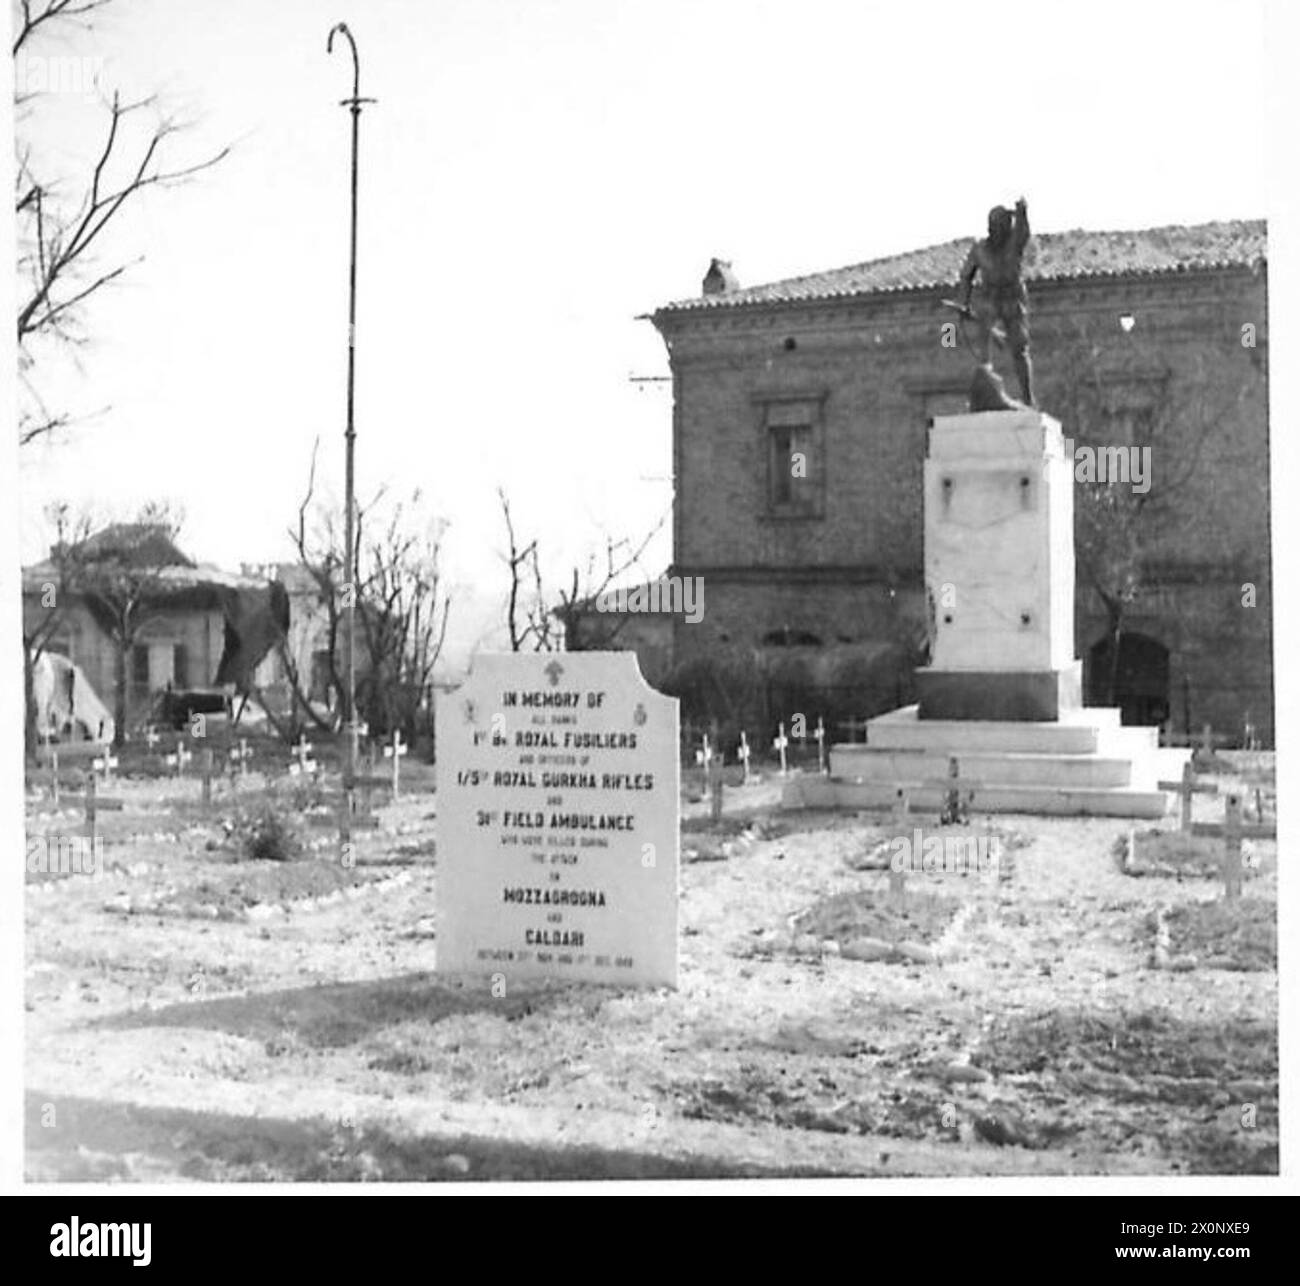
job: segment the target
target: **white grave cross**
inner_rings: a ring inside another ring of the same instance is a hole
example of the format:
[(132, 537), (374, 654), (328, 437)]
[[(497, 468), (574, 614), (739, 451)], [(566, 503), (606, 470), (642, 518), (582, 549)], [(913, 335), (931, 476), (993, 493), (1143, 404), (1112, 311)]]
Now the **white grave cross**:
[(111, 781), (112, 771), (118, 767), (119, 761), (117, 757), (112, 754), (111, 748), (107, 748), (103, 756), (92, 759), (92, 767), (95, 772), (102, 773), (105, 782)]
[(702, 747), (696, 750), (695, 755), (696, 763), (707, 770), (711, 757), (711, 747), (707, 733), (702, 735)]
[(742, 730), (740, 737), (740, 744), (737, 754), (742, 763), (743, 769), (742, 783), (748, 783), (750, 778), (749, 767), (749, 762), (751, 753), (745, 732)]
[(316, 771), (316, 765), (311, 756), (313, 747), (306, 741), (305, 734), (300, 734), (299, 740), (292, 749), (296, 757), (295, 762), (290, 765), (290, 775), (295, 776)]
[(787, 774), (787, 764), (786, 751), (789, 743), (785, 733), (783, 720), (779, 725), (778, 737), (774, 739), (773, 746), (778, 750), (781, 764), (780, 771), (783, 776)]
[(384, 747), (384, 757), (392, 759), (392, 790), (393, 798), (397, 800), (399, 793), (400, 769), (400, 759), (407, 754), (408, 746), (401, 741), (400, 730), (394, 729), (391, 745)]
[(166, 756), (166, 765), (176, 767), (178, 777), (183, 776), (185, 765), (194, 757), (187, 749), (183, 740), (178, 739), (176, 753)]

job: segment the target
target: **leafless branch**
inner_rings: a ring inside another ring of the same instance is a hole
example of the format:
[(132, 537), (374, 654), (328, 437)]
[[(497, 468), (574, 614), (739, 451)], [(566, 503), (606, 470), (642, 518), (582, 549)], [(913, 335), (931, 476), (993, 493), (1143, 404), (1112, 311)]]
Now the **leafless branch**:
[(110, 0), (48, 0), (42, 5), (33, 5), (30, 0), (20, 0), (15, 18), (15, 35), (12, 52), (15, 57), (26, 43), (43, 26), (52, 20), (81, 18), (105, 6)]
[[(122, 211), (151, 189), (178, 187), (216, 165), (231, 152), (227, 147), (195, 162), (172, 160), (172, 141), (187, 127), (174, 119), (162, 115), (141, 135), (133, 127), (136, 116), (157, 109), (154, 96), (127, 101), (116, 91), (103, 103), (106, 114), (103, 138), (83, 178), (56, 178), (44, 173), (32, 142), (23, 137), (27, 113), (19, 117), (14, 196), (18, 238), (18, 303), (15, 322), (21, 357), (30, 364), (35, 360), (34, 342), (44, 338), (63, 345), (83, 343), (85, 305), (142, 261), (140, 255), (105, 265), (94, 262), (111, 229), (119, 225)], [(36, 36), (63, 22), (82, 24), (111, 0), (21, 0), (15, 10), (15, 56)], [(24, 412), (20, 416), (20, 445), (47, 435), (67, 422), (63, 416)], [(36, 93), (22, 97), (28, 104), (40, 96)]]

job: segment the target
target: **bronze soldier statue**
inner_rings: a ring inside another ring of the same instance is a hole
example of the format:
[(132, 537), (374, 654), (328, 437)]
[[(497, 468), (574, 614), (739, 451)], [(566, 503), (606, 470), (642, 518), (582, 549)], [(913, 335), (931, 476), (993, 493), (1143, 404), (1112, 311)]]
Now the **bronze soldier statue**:
[[(1022, 197), (1016, 202), (1014, 213), (999, 204), (989, 212), (987, 237), (973, 244), (961, 271), (959, 310), (977, 322), (980, 328), (982, 361), (972, 391), (972, 410), (995, 409), (1010, 404), (992, 367), (992, 348), (995, 337), (1004, 341), (1011, 350), (1023, 405), (1034, 407), (1032, 368), (1029, 354), (1028, 299), (1021, 272), (1024, 253), (1030, 238), (1026, 200)], [(971, 296), (977, 274), (981, 279), (983, 302), (979, 311), (971, 311)], [(995, 331), (995, 323), (1001, 323), (1002, 332)]]

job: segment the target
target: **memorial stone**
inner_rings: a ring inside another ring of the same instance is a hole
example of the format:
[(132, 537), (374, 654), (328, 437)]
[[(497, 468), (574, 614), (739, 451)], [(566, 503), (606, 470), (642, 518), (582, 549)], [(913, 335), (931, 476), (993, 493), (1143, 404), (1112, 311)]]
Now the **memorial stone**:
[(439, 972), (558, 978), (615, 984), (676, 984), (679, 810), (678, 702), (650, 689), (629, 652), (584, 652), (555, 657), (522, 654), (480, 655), (466, 684), (440, 701), (436, 719), (438, 827), (437, 967)]

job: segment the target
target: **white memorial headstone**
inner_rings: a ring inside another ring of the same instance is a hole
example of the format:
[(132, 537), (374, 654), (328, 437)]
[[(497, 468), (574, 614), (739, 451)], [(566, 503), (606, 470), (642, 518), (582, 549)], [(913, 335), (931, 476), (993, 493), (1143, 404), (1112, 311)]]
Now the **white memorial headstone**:
[(438, 829), (437, 970), (615, 983), (676, 985), (679, 815), (678, 704), (647, 686), (631, 652), (583, 652), (548, 658), (545, 654), (480, 655), (465, 685), (439, 702), (436, 721)]

